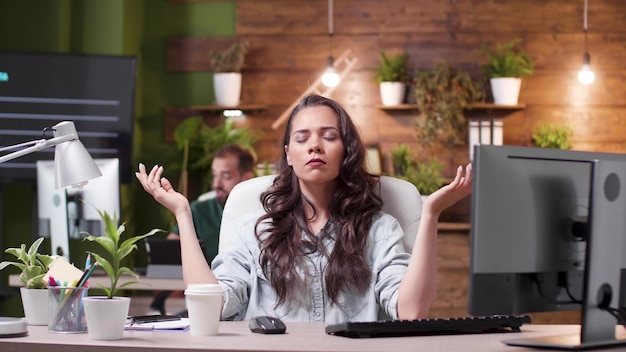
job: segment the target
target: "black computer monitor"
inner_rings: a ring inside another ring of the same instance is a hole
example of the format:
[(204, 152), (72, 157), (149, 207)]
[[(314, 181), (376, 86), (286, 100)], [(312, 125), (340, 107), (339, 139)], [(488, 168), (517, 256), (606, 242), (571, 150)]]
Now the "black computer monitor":
[(546, 338), (539, 341), (507, 341), (517, 345), (557, 348), (585, 348), (601, 345), (626, 343), (615, 339), (615, 326), (618, 321), (617, 311), (623, 304), (620, 300), (620, 280), (626, 252), (626, 155), (524, 147), (480, 145), (475, 148), (473, 167), (474, 177), (471, 216), (470, 275), (468, 311), (472, 315), (513, 314), (578, 309), (582, 309), (581, 333), (576, 336)]

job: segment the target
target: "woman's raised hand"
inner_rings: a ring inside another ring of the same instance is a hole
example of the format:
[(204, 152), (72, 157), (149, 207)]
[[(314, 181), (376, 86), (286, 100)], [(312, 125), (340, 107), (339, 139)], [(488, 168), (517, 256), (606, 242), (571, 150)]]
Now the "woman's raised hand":
[(465, 168), (464, 170), (462, 166), (458, 167), (455, 177), (451, 183), (442, 187), (427, 198), (425, 204), (427, 203), (431, 208), (434, 213), (439, 214), (449, 207), (453, 205), (470, 194), (472, 189), (472, 166), (470, 162)]
[(154, 199), (175, 214), (175, 215), (180, 212), (189, 210), (189, 202), (185, 196), (175, 191), (169, 180), (162, 176), (164, 167), (156, 165), (148, 173), (144, 164), (140, 163), (138, 172), (134, 172), (137, 178), (146, 192), (153, 196)]

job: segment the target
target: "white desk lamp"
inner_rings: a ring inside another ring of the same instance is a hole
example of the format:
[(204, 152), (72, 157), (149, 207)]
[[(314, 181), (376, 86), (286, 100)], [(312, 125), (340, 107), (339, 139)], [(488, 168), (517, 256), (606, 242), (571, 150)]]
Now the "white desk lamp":
[[(29, 146), (0, 157), (0, 163), (8, 161), (37, 151), (56, 146), (54, 159), (55, 179), (55, 188), (60, 189), (69, 186), (81, 188), (90, 180), (102, 176), (100, 170), (79, 139), (74, 123), (70, 121), (63, 121), (46, 130), (52, 129), (54, 138), (36, 140), (2, 148), (0, 148), (0, 152)], [(69, 244), (66, 202), (63, 191), (63, 196), (58, 202), (58, 211), (50, 218), (51, 242), (52, 254), (63, 255), (69, 262)]]

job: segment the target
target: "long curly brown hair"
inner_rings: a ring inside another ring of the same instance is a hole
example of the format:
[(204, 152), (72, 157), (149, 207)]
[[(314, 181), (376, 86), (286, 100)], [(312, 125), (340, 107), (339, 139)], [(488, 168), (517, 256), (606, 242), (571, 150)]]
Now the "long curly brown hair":
[[(289, 116), (283, 139), (283, 146), (289, 145), (293, 118), (303, 109), (319, 106), (327, 106), (335, 112), (338, 119), (340, 136), (344, 146), (344, 156), (337, 181), (337, 185), (329, 206), (329, 221), (334, 228), (335, 245), (330, 253), (323, 252), (329, 259), (324, 273), (327, 293), (332, 303), (337, 304), (340, 292), (351, 290), (363, 293), (369, 286), (371, 271), (364, 257), (368, 235), (373, 216), (382, 209), (382, 200), (379, 195), (379, 178), (367, 172), (364, 167), (366, 151), (357, 130), (347, 112), (336, 101), (317, 95), (311, 95), (302, 99)], [(259, 260), (265, 276), (269, 279), (278, 296), (277, 307), (292, 299), (304, 288), (305, 283), (296, 272), (309, 248), (319, 249), (318, 245), (320, 239), (310, 232), (306, 224), (305, 206), (314, 207), (301, 193), (297, 176), (287, 162), (286, 152), (284, 150), (277, 166), (277, 175), (269, 189), (260, 196), (266, 213), (257, 220), (255, 233), (261, 248)], [(261, 231), (259, 225), (263, 222), (269, 224)]]

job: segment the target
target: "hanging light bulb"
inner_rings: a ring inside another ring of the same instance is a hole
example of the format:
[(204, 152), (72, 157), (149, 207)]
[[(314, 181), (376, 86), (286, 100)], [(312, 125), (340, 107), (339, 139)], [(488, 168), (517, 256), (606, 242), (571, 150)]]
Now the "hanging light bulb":
[(327, 60), (327, 66), (322, 76), (322, 83), (327, 87), (335, 87), (339, 84), (340, 80), (340, 76), (336, 71), (334, 67), (334, 59), (332, 55), (332, 49), (333, 27), (333, 0), (328, 0), (328, 24), (329, 46), (329, 50), (330, 54)]
[(325, 86), (330, 87), (335, 87), (339, 84), (340, 78), (334, 67), (334, 59), (331, 55), (328, 58), (327, 64), (328, 62), (327, 67), (325, 71), (322, 76), (322, 82)]
[(584, 11), (583, 22), (585, 45), (585, 52), (583, 56), (583, 64), (581, 69), (578, 74), (578, 78), (581, 83), (587, 85), (591, 84), (594, 80), (595, 76), (594, 72), (590, 69), (590, 56), (588, 52), (587, 41), (587, 22), (588, 4), (588, 0), (584, 0)]
[(586, 52), (583, 57), (583, 63), (582, 68), (578, 73), (578, 78), (581, 83), (587, 85), (591, 84), (594, 80), (595, 76), (594, 72), (590, 69), (590, 55)]

